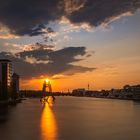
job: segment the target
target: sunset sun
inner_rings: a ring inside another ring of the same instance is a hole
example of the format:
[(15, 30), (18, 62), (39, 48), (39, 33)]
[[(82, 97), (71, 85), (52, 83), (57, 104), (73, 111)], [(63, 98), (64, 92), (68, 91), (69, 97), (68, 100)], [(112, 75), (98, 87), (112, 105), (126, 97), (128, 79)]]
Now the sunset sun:
[(45, 79), (46, 83), (50, 82), (50, 79), (46, 78), (48, 79)]

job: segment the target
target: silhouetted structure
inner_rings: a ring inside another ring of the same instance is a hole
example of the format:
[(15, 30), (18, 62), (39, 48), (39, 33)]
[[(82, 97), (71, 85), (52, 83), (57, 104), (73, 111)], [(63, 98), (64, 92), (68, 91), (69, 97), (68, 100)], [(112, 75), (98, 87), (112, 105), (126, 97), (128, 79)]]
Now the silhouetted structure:
[[(52, 94), (52, 89), (50, 81), (46, 82), (47, 81), (44, 81), (42, 90), (43, 94), (43, 96), (42, 100), (48, 101), (49, 96), (51, 96), (53, 99), (54, 102), (55, 98)], [(46, 95), (46, 89), (47, 87), (49, 91), (48, 92), (47, 98)]]
[(124, 91), (128, 94), (126, 95), (134, 98), (134, 100), (140, 100), (140, 85), (135, 85), (131, 86), (129, 85), (125, 85), (123, 89), (124, 89)]
[(15, 72), (12, 76), (12, 89), (11, 98), (15, 100), (16, 99), (19, 97), (19, 74), (18, 76)]
[(76, 96), (85, 96), (86, 90), (84, 88), (80, 88), (78, 89), (74, 89), (72, 92), (73, 95)]
[(46, 90), (47, 87), (48, 89), (48, 93), (52, 93), (52, 89), (50, 81), (46, 82), (47, 81), (44, 81), (42, 89), (43, 95), (44, 96), (45, 96)]
[(0, 59), (0, 100), (7, 100), (9, 97), (11, 85), (12, 77), (12, 64), (10, 60), (4, 59)]

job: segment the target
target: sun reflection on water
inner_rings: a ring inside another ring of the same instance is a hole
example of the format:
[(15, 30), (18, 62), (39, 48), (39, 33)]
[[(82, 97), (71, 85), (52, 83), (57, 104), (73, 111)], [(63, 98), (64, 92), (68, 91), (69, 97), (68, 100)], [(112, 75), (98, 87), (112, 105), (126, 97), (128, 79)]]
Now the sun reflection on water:
[(50, 103), (50, 99), (48, 103), (44, 103), (43, 106), (43, 110), (41, 118), (41, 127), (42, 139), (45, 140), (57, 140), (57, 127), (55, 117), (52, 109), (53, 105), (51, 101)]

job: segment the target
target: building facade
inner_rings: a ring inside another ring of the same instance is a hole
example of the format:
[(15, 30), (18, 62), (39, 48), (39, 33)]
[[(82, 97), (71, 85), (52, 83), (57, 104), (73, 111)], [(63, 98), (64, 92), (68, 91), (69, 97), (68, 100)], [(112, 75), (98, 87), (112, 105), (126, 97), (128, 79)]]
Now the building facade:
[(74, 89), (72, 92), (73, 95), (76, 96), (85, 96), (86, 90), (84, 88), (80, 88), (78, 89)]
[(15, 73), (13, 73), (12, 78), (12, 89), (11, 98), (13, 99), (17, 99), (19, 96), (19, 75), (18, 75)]
[(5, 100), (9, 98), (10, 91), (11, 89), (12, 75), (12, 64), (10, 60), (4, 59), (0, 59), (0, 100)]

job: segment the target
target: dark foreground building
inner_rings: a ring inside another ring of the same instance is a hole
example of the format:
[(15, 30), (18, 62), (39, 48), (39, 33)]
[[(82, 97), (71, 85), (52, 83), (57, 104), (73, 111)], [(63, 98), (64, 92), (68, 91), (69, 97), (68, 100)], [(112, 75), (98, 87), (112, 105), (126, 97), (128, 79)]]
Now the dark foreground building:
[(15, 99), (19, 98), (19, 75), (18, 75), (15, 73), (13, 73), (12, 78), (12, 86), (11, 84), (12, 88), (11, 86), (12, 91), (11, 96), (12, 99)]
[(0, 100), (7, 100), (10, 96), (11, 85), (12, 77), (12, 64), (10, 60), (4, 59), (0, 59)]

